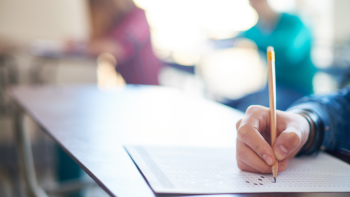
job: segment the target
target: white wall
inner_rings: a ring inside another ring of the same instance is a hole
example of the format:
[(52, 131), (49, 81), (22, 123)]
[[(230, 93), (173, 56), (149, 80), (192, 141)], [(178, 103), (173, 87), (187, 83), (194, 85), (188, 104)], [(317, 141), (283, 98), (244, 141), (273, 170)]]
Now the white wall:
[(348, 0), (334, 0), (334, 39), (337, 44), (341, 44), (343, 42), (350, 41), (350, 21), (349, 23), (350, 15), (350, 1)]
[(87, 22), (85, 0), (6, 0), (0, 0), (0, 36), (3, 37), (22, 42), (29, 42), (34, 39), (50, 39), (59, 40), (66, 39), (70, 37), (87, 37), (89, 27)]

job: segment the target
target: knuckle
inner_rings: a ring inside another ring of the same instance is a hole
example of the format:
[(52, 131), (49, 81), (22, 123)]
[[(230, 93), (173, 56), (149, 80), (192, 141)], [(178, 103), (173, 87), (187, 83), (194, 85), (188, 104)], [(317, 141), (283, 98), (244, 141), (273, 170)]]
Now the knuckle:
[(249, 125), (245, 124), (242, 125), (241, 124), (238, 130), (238, 138), (242, 140), (243, 142), (244, 140), (245, 139), (246, 139), (249, 132)]
[(249, 114), (263, 111), (268, 108), (262, 106), (256, 105), (252, 105), (248, 107), (246, 111), (246, 113), (250, 113)]
[(259, 106), (255, 105), (252, 105), (248, 107), (246, 111), (246, 113), (252, 113), (259, 109)]

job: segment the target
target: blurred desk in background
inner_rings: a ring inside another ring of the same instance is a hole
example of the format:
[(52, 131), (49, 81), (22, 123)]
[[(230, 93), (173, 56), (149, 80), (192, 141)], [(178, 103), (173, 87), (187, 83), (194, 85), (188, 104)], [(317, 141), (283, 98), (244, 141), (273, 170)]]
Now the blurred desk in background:
[[(128, 144), (156, 145), (205, 146), (217, 147), (224, 146), (235, 146), (236, 131), (235, 124), (242, 117), (242, 113), (212, 101), (190, 96), (174, 89), (152, 86), (141, 86), (129, 85), (124, 88), (105, 90), (101, 90), (92, 85), (50, 86), (26, 87), (14, 87), (9, 92), (13, 99), (24, 112), (28, 113), (44, 130), (50, 136), (96, 181), (99, 186), (112, 196), (155, 196), (143, 177), (122, 146)], [(276, 193), (274, 194), (233, 194), (220, 196), (327, 196), (330, 193), (294, 193), (282, 194)], [(26, 177), (34, 177), (31, 163), (27, 161), (26, 172)], [(332, 193), (332, 196), (349, 196), (345, 193)], [(24, 150), (24, 157), (31, 155)], [(22, 138), (26, 138), (26, 134), (22, 131)]]
[[(40, 41), (35, 41), (30, 45), (29, 49), (29, 53), (31, 56), (30, 65), (29, 78), (30, 84), (34, 85), (41, 84), (43, 85), (49, 81), (52, 83), (57, 84), (58, 82), (58, 71), (59, 67), (62, 63), (62, 62), (66, 61), (75, 62), (71, 65), (75, 65), (79, 62), (84, 62), (85, 64), (88, 62), (93, 62), (95, 65), (96, 58), (88, 56), (82, 53), (69, 53), (64, 51), (64, 43), (60, 42), (45, 40), (38, 40)], [(51, 72), (47, 73), (49, 76), (44, 76), (43, 70), (49, 68), (50, 68)]]

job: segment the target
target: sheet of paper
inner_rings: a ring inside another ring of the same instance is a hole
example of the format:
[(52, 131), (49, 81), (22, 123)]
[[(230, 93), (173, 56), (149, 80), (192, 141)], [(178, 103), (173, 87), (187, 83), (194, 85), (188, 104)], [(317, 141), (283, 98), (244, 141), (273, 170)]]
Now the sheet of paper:
[(277, 183), (272, 183), (273, 178), (271, 174), (259, 174), (240, 171), (236, 163), (235, 148), (172, 147), (140, 146), (124, 146), (155, 192), (161, 193), (199, 194), (222, 193), (287, 192), (350, 192), (350, 165), (327, 154), (322, 152), (316, 157), (309, 157), (295, 158), (289, 161), (287, 170), (278, 174)]

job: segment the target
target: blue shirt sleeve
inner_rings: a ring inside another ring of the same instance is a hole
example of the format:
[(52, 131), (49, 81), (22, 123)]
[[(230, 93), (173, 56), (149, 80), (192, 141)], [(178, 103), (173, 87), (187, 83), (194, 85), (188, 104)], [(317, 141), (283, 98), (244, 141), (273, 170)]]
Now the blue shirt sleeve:
[(350, 86), (348, 86), (335, 93), (328, 95), (314, 95), (307, 97), (305, 97), (295, 102), (289, 109), (303, 109), (313, 111), (321, 120), (323, 126), (324, 131), (324, 135), (322, 145), (325, 149), (331, 151), (341, 149), (341, 148), (350, 149)]

